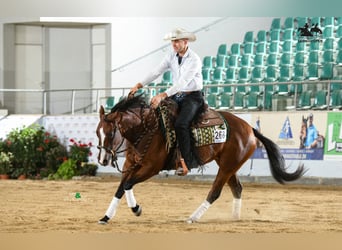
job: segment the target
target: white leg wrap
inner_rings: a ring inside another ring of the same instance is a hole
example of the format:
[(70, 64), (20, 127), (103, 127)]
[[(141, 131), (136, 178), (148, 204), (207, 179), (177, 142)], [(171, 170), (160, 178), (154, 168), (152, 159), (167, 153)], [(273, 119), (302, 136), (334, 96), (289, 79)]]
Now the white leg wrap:
[(241, 213), (241, 209), (242, 199), (238, 199), (234, 198), (233, 200), (232, 207), (232, 216), (234, 220), (239, 220), (240, 218)]
[(116, 213), (117, 207), (119, 205), (120, 199), (119, 199), (115, 197), (113, 197), (113, 198), (105, 214), (105, 215), (111, 219)]
[(202, 216), (209, 208), (211, 205), (208, 201), (204, 201), (194, 212), (187, 221), (188, 223), (192, 223), (198, 221)]
[(131, 190), (125, 190), (125, 193), (127, 204), (129, 208), (133, 208), (136, 207), (136, 203), (137, 204), (133, 193), (133, 189), (129, 189)]

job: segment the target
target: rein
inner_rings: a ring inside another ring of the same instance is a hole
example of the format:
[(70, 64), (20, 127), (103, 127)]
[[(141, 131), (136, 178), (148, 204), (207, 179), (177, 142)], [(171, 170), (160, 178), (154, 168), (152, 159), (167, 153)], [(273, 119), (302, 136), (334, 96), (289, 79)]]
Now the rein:
[[(135, 164), (125, 171), (119, 171), (122, 173), (132, 171), (138, 167), (140, 167), (149, 147), (150, 147), (152, 140), (153, 137), (158, 128), (158, 122), (156, 122), (157, 116), (156, 118), (155, 112), (150, 112), (148, 113), (151, 115), (144, 117), (144, 108), (147, 106), (141, 106), (140, 113), (140, 117), (135, 113), (136, 112), (130, 111), (133, 113), (137, 116), (139, 117), (141, 121), (140, 126), (138, 126), (143, 128), (143, 133), (141, 133), (134, 143), (133, 141), (133, 146), (137, 149), (143, 139), (147, 137), (146, 141), (143, 148), (138, 161), (134, 163)], [(149, 123), (150, 123), (155, 125), (151, 128), (148, 127)], [(121, 118), (120, 120), (118, 123), (121, 123)], [(124, 135), (126, 131), (124, 131), (123, 134)], [(151, 111), (153, 109), (149, 108), (150, 110)]]

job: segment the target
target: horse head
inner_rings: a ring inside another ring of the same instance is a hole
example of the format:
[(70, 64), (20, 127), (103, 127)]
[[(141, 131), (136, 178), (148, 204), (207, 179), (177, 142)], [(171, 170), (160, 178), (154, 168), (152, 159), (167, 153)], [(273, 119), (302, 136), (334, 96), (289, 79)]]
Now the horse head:
[(117, 157), (116, 154), (118, 150), (122, 145), (124, 141), (120, 133), (117, 129), (114, 123), (106, 119), (105, 112), (103, 106), (100, 107), (99, 116), (100, 120), (97, 127), (96, 132), (99, 141), (98, 145), (99, 153), (97, 158), (99, 163), (106, 167), (112, 158), (112, 166), (114, 161), (115, 161)]

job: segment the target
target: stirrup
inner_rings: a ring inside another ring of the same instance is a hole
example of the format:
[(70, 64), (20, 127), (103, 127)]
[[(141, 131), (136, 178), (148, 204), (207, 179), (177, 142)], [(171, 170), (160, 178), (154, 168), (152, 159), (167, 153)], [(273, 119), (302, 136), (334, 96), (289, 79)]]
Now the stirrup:
[(184, 163), (184, 159), (180, 159), (181, 167), (178, 167), (175, 173), (175, 174), (179, 176), (183, 176), (187, 175), (189, 171), (187, 167), (185, 161)]

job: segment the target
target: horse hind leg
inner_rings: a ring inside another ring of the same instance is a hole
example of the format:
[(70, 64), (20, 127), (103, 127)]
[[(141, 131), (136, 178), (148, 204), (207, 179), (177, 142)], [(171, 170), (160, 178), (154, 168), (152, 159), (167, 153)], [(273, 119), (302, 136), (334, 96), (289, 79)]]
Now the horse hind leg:
[(242, 201), (241, 196), (243, 187), (242, 186), (236, 174), (231, 176), (227, 183), (229, 186), (233, 195), (232, 210), (232, 218), (235, 220), (239, 220), (241, 216), (241, 209)]
[(190, 223), (197, 222), (210, 207), (213, 202), (218, 199), (221, 193), (223, 187), (229, 177), (229, 174), (228, 174), (220, 168), (210, 191), (206, 199), (192, 214), (187, 220), (187, 223)]

